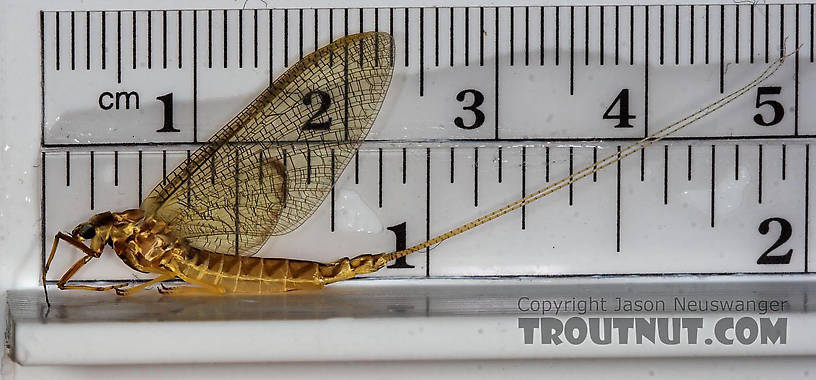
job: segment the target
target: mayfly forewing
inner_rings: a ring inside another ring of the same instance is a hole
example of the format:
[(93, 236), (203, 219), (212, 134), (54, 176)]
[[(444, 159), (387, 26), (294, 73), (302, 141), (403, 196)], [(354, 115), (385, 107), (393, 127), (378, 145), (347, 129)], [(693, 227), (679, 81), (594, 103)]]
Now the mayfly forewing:
[(144, 201), (142, 207), (150, 215), (171, 225), (178, 236), (186, 238), (192, 247), (223, 253), (254, 254), (269, 236), (284, 234), (293, 230), (305, 221), (323, 201), (369, 131), (379, 111), (391, 80), (393, 69), (387, 59), (392, 48), (392, 37), (386, 33), (367, 32), (341, 38), (305, 57), (290, 68), (205, 144), (169, 174), (166, 181), (158, 185)]

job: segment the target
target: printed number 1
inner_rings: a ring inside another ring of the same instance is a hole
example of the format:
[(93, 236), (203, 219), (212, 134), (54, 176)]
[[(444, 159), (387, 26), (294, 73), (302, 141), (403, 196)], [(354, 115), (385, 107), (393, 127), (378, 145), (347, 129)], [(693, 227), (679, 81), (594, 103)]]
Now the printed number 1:
[[(400, 251), (406, 249), (406, 222), (396, 225), (386, 228), (391, 231), (395, 234), (396, 244), (395, 251)], [(396, 258), (395, 263), (386, 268), (390, 268), (405, 269), (414, 268), (414, 266), (407, 264), (406, 257), (401, 257), (397, 259)]]
[(162, 101), (164, 109), (163, 126), (161, 129), (157, 130), (157, 132), (180, 132), (180, 130), (174, 128), (173, 121), (173, 93), (169, 93), (162, 96), (157, 97), (157, 100)]

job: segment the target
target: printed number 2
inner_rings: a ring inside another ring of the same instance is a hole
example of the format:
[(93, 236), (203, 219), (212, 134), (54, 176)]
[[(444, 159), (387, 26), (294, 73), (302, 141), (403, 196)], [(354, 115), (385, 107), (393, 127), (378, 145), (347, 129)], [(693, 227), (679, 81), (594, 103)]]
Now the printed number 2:
[(774, 217), (764, 220), (759, 226), (758, 231), (764, 235), (768, 233), (771, 222), (777, 222), (781, 227), (781, 232), (779, 237), (774, 244), (763, 253), (757, 260), (757, 264), (789, 264), (792, 256), (793, 250), (789, 249), (785, 255), (768, 255), (772, 252), (787, 241), (788, 241), (792, 234), (792, 226), (787, 220), (778, 217)]
[(758, 113), (754, 115), (753, 119), (756, 124), (763, 126), (772, 126), (778, 124), (783, 119), (784, 113), (784, 108), (781, 103), (775, 100), (760, 100), (765, 95), (780, 95), (782, 88), (777, 86), (775, 87), (759, 87), (757, 90), (756, 102), (755, 107), (759, 108), (765, 105), (770, 105), (773, 111), (773, 116), (770, 121), (766, 121), (762, 114)]
[(331, 96), (326, 92), (319, 90), (312, 90), (305, 95), (302, 100), (303, 104), (309, 106), (313, 105), (313, 98), (317, 97), (319, 100), (319, 109), (307, 120), (302, 129), (305, 130), (329, 130), (333, 119), (329, 116), (326, 120), (318, 122), (313, 120), (318, 118), (328, 110), (331, 102)]
[(453, 120), (456, 126), (463, 129), (475, 129), (481, 126), (485, 120), (485, 114), (477, 108), (484, 102), (484, 96), (480, 91), (473, 89), (467, 89), (461, 91), (456, 95), (456, 99), (460, 102), (465, 101), (465, 95), (469, 93), (473, 95), (473, 103), (468, 106), (464, 106), (463, 109), (474, 113), (475, 119), (474, 123), (470, 125), (465, 125), (462, 117), (457, 117)]
[[(629, 113), (629, 89), (622, 89), (612, 103), (603, 114), (603, 119), (615, 119), (619, 122), (613, 127), (618, 128), (632, 128), (633, 126), (629, 121), (636, 118)], [(619, 113), (615, 115), (610, 114), (612, 110), (617, 104), (619, 107)]]

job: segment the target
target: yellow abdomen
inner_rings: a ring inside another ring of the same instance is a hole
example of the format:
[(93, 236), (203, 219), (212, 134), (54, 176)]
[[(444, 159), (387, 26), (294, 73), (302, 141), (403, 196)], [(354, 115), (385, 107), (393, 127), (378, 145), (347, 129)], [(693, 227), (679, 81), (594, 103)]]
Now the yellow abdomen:
[(225, 293), (269, 294), (293, 290), (316, 289), (322, 288), (326, 284), (348, 279), (360, 274), (371, 273), (385, 266), (384, 254), (374, 255), (365, 254), (352, 258), (343, 258), (330, 263), (321, 263), (309, 261), (278, 258), (265, 258), (234, 256), (191, 248), (185, 250), (177, 249), (168, 254), (169, 259), (162, 264), (164, 268), (174, 273), (185, 282)]
[(223, 292), (261, 294), (275, 293), (298, 289), (315, 289), (320, 288), (324, 285), (319, 272), (319, 263), (286, 259), (246, 257), (216, 253), (191, 248), (189, 252), (179, 252), (173, 255), (165, 266), (183, 280), (191, 284), (218, 288)]

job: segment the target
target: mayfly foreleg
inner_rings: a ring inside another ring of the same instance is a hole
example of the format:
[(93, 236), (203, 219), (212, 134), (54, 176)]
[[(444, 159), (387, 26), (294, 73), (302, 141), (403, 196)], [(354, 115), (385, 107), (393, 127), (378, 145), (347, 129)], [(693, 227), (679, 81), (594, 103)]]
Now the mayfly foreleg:
[(58, 232), (55, 236), (52, 244), (52, 248), (50, 252), (49, 256), (44, 266), (42, 275), (44, 279), (54, 257), (58, 246), (59, 240), (61, 239), (65, 241), (80, 250), (88, 256), (95, 257), (100, 256), (95, 252), (71, 236), (66, 234), (62, 232)]
[(145, 283), (128, 288), (115, 288), (116, 295), (125, 296), (131, 295), (148, 287), (152, 285), (166, 281), (171, 279), (176, 276), (173, 274), (163, 274)]
[(45, 296), (46, 302), (50, 307), (50, 302), (47, 291), (47, 283), (46, 276), (56, 252), (57, 247), (60, 239), (62, 239), (81, 250), (87, 255), (92, 255), (93, 252), (88, 248), (69, 235), (59, 232), (54, 236), (54, 238), (49, 256), (44, 265), (41, 276), (41, 280)]
[(127, 286), (129, 283), (122, 283), (113, 285), (101, 286), (96, 286), (73, 284), (68, 284), (68, 281), (75, 275), (78, 270), (90, 261), (94, 257), (90, 256), (85, 256), (73, 264), (60, 279), (57, 283), (57, 287), (62, 290), (73, 289), (96, 291), (104, 291), (121, 288)]
[[(80, 269), (92, 259), (100, 256), (95, 252), (70, 235), (59, 232), (55, 236), (50, 253), (42, 272), (42, 281), (44, 289), (47, 285), (46, 280), (46, 276), (56, 252), (59, 240), (62, 240), (82, 251), (85, 255), (70, 267), (57, 282), (58, 288), (63, 290), (68, 289), (78, 289), (94, 291), (103, 291), (120, 288), (128, 285), (127, 283), (105, 286), (94, 286), (71, 284), (67, 283), (76, 273)], [(48, 301), (47, 296), (46, 292), (46, 300)]]

